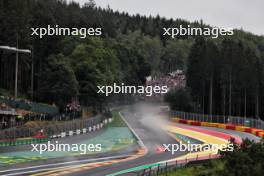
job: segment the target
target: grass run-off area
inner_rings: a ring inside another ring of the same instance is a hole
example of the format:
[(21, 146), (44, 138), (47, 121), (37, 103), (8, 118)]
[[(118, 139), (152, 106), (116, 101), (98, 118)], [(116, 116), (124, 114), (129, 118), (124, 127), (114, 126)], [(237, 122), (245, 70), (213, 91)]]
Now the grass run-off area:
[[(112, 112), (114, 120), (107, 125), (106, 129), (102, 133), (91, 138), (83, 139), (77, 143), (78, 145), (85, 144), (101, 144), (102, 150), (97, 153), (102, 153), (106, 152), (115, 151), (127, 148), (135, 143), (136, 141), (133, 134), (130, 130), (126, 125), (120, 116), (118, 110)], [(10, 165), (20, 163), (39, 160), (43, 160), (51, 158), (64, 157), (68, 157), (80, 155), (80, 151), (61, 151), (47, 152), (43, 152), (43, 154), (39, 154), (38, 152), (33, 152), (29, 150), (22, 150), (24, 151), (19, 151), (0, 153), (0, 166)], [(86, 152), (87, 155), (91, 154), (95, 154), (95, 152)]]
[(124, 122), (120, 116), (119, 111), (120, 113), (120, 109), (116, 109), (118, 110), (113, 110), (112, 113), (113, 121), (106, 126), (109, 127), (127, 127), (126, 123)]

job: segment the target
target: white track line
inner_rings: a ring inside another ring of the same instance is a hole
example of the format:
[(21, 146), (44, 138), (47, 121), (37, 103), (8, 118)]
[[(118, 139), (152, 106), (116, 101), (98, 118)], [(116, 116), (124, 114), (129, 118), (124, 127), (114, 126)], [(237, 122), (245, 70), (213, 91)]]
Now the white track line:
[[(99, 158), (89, 159), (73, 161), (59, 163), (49, 164), (42, 165), (29, 167), (13, 169), (6, 170), (0, 171), (0, 173), (10, 172), (17, 171), (21, 171), (29, 169), (43, 168), (44, 167), (57, 166), (69, 164), (76, 164), (86, 162), (96, 161), (103, 160), (113, 159), (125, 157), (132, 156), (130, 155), (120, 155), (116, 156), (107, 157)], [(35, 170), (33, 171), (26, 171), (25, 173), (35, 172), (39, 170)], [(51, 168), (45, 168), (45, 170), (49, 170)], [(13, 173), (16, 175), (17, 175), (17, 173)], [(9, 173), (8, 175), (10, 175)]]
[(141, 147), (145, 150), (145, 154), (146, 154), (148, 153), (148, 149), (145, 145), (142, 140), (130, 125), (125, 119), (121, 113), (120, 111), (119, 114), (122, 119), (126, 124), (128, 127), (132, 132), (137, 139), (138, 141), (138, 143), (140, 146)]

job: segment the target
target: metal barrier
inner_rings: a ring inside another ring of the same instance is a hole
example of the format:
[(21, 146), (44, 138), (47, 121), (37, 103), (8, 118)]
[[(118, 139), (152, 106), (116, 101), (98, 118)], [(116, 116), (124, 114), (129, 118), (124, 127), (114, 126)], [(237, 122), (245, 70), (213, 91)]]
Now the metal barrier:
[(256, 119), (244, 117), (227, 116), (219, 115), (213, 115), (201, 114), (193, 113), (178, 111), (172, 111), (171, 114), (172, 117), (176, 117), (187, 120), (201, 121), (206, 122), (219, 123), (232, 124), (245, 126), (253, 128), (264, 129), (264, 121), (260, 120), (261, 119)]
[(208, 161), (208, 160), (218, 158), (218, 155), (208, 155), (206, 158), (200, 159), (198, 155), (197, 156), (196, 158), (189, 159), (177, 160), (160, 163), (152, 164), (149, 166), (145, 167), (142, 169), (133, 171), (126, 173), (124, 173), (128, 176), (157, 176), (166, 175), (170, 172), (175, 171), (177, 171), (177, 169), (187, 166), (193, 166), (200, 163)]
[(0, 140), (3, 139), (11, 139), (20, 138), (31, 137), (36, 136), (39, 131), (43, 130), (45, 136), (49, 137), (64, 132), (71, 131), (75, 131), (78, 129), (80, 129), (92, 127), (99, 124), (104, 120), (102, 116), (98, 116), (90, 118), (74, 120), (70, 121), (62, 122), (57, 122), (54, 124), (42, 127), (28, 128), (30, 127), (18, 127), (9, 129), (1, 130), (0, 131)]

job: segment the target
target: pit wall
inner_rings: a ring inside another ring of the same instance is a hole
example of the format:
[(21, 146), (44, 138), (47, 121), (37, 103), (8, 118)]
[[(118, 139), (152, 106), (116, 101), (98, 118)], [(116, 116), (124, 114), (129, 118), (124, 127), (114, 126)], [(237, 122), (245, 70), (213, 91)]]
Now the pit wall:
[(253, 128), (242, 126), (231, 124), (216, 123), (206, 122), (197, 121), (181, 119), (177, 117), (174, 117), (170, 119), (174, 122), (185, 124), (196, 126), (200, 126), (213, 127), (225, 129), (230, 130), (234, 130), (244, 132), (250, 133), (254, 135), (259, 137), (264, 138), (264, 130), (260, 129)]

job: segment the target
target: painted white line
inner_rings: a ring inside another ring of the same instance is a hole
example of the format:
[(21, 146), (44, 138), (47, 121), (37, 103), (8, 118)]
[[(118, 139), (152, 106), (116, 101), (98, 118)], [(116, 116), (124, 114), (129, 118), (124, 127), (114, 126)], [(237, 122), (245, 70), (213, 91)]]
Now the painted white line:
[[(76, 164), (86, 162), (97, 161), (102, 160), (115, 159), (117, 158), (128, 157), (132, 155), (118, 155), (116, 156), (106, 157), (100, 158), (88, 159), (73, 161), (59, 163), (49, 164), (42, 165), (36, 166), (27, 167), (23, 168), (12, 169), (0, 171), (0, 173), (10, 172), (17, 171), (21, 171), (29, 169), (43, 168), (44, 167), (57, 166), (69, 164)], [(26, 173), (31, 172), (36, 172), (36, 170), (32, 171), (26, 171)], [(51, 169), (49, 168), (45, 168), (46, 170)]]
[(41, 169), (29, 171), (20, 172), (8, 174), (2, 175), (3, 176), (14, 176), (18, 175), (27, 174), (39, 172), (46, 171), (50, 170), (50, 168), (44, 168), (46, 169)]
[(126, 124), (128, 127), (132, 132), (134, 134), (138, 141), (138, 143), (140, 146), (140, 147), (144, 148), (145, 152), (146, 155), (148, 153), (148, 149), (145, 145), (142, 140), (135, 131), (126, 120), (121, 113), (120, 111), (119, 114), (122, 119)]

